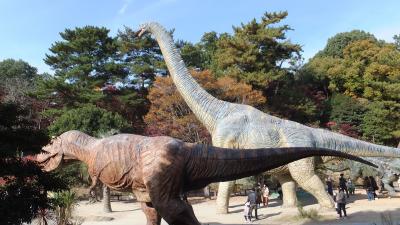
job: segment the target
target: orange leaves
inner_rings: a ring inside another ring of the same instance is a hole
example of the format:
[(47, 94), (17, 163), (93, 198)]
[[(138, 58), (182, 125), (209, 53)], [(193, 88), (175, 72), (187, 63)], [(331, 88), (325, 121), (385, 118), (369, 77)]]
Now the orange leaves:
[[(198, 121), (177, 90), (170, 77), (157, 77), (149, 93), (148, 98), (151, 103), (150, 109), (148, 113), (145, 117), (145, 121), (147, 125), (146, 135), (166, 135), (182, 139), (182, 140), (192, 142), (210, 142), (210, 137), (205, 127)], [(228, 77), (223, 77), (216, 80), (209, 70), (197, 72), (192, 71), (192, 75), (205, 90), (217, 98), (227, 101), (246, 104), (255, 106), (263, 104), (266, 100), (260, 91), (252, 90), (251, 86)]]

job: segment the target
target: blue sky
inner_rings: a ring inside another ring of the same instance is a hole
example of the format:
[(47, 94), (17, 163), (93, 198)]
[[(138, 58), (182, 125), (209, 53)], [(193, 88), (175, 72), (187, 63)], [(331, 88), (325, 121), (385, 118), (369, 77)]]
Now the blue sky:
[(290, 40), (303, 46), (303, 56), (307, 59), (325, 46), (327, 39), (337, 33), (357, 29), (368, 31), (380, 39), (391, 41), (394, 34), (400, 34), (400, 0), (379, 1), (375, 0), (338, 0), (334, 1), (312, 0), (196, 0), (80, 0), (0, 0), (0, 60), (8, 58), (22, 59), (39, 69), (39, 72), (51, 72), (50, 68), (42, 61), (52, 43), (60, 39), (59, 34), (66, 28), (72, 28), (87, 25), (105, 26), (110, 29), (112, 36), (125, 25), (136, 29), (140, 23), (148, 21), (158, 21), (169, 29), (175, 28), (175, 38), (194, 42), (198, 42), (204, 32), (215, 31), (219, 33), (224, 32), (232, 32), (232, 25), (238, 25), (242, 22), (246, 23), (254, 18), (259, 19), (265, 11), (288, 11), (289, 17), (283, 22), (289, 25), (295, 30), (288, 33)]

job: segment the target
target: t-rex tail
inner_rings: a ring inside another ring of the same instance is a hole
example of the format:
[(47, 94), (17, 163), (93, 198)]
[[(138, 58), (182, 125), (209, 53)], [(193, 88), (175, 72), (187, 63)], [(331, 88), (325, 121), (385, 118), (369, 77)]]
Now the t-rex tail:
[(355, 156), (343, 152), (322, 148), (300, 147), (251, 149), (246, 150), (219, 148), (197, 144), (192, 147), (188, 155), (186, 166), (186, 172), (187, 176), (184, 186), (191, 190), (203, 187), (210, 183), (237, 179), (257, 174), (289, 163), (304, 158), (314, 156), (334, 156), (341, 157), (357, 161), (376, 167), (374, 164)]

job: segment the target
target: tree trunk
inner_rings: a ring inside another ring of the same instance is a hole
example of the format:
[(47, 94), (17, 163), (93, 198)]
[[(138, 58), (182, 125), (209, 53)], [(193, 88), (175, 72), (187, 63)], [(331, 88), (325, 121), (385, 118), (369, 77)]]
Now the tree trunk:
[(112, 212), (110, 198), (110, 190), (108, 186), (107, 188), (107, 186), (103, 184), (103, 211), (107, 213)]

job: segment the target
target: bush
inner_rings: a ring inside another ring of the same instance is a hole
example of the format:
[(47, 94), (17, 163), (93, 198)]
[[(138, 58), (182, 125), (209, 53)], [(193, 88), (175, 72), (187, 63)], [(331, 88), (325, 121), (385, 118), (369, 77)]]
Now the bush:
[(52, 198), (54, 206), (55, 217), (57, 222), (57, 225), (69, 225), (73, 224), (72, 219), (72, 212), (74, 208), (77, 204), (77, 198), (74, 192), (69, 190), (67, 191), (57, 192), (55, 193), (53, 198)]
[(9, 158), (7, 159), (0, 159), (0, 179), (2, 182), (0, 185), (0, 224), (4, 225), (8, 224), (16, 225), (30, 222), (33, 218), (38, 216), (47, 209), (51, 208), (52, 204), (47, 195), (47, 191), (56, 191), (65, 190), (67, 186), (63, 179), (52, 173), (43, 172), (34, 162), (27, 160), (23, 160), (16, 158)]

